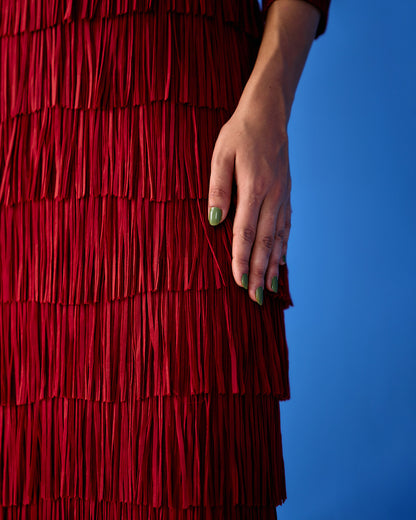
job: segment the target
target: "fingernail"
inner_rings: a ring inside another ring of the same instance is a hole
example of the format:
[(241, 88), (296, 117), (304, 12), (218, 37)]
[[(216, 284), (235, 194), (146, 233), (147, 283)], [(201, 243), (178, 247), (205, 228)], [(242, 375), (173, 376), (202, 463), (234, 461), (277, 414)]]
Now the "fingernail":
[(209, 220), (210, 224), (214, 226), (219, 224), (219, 223), (221, 220), (222, 215), (222, 211), (221, 209), (216, 207), (212, 207), (210, 210), (209, 215)]
[(244, 288), (247, 289), (248, 289), (248, 274), (246, 273), (245, 272), (242, 276), (241, 282)]
[(271, 288), (272, 286), (272, 291), (277, 293), (278, 289), (278, 280), (277, 276), (274, 276), (272, 279)]
[(284, 264), (286, 264), (286, 255), (283, 255), (282, 259)]
[(259, 305), (262, 305), (263, 303), (263, 289), (262, 287), (258, 287), (256, 290), (255, 294), (256, 296), (256, 300)]

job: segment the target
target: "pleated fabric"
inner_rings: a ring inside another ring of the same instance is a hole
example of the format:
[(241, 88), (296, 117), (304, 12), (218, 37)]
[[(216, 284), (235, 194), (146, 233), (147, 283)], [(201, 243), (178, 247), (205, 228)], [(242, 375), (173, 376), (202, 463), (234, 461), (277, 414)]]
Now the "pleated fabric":
[(0, 17), (0, 512), (3, 519), (270, 519), (276, 519), (276, 507), (286, 499), (279, 402), (290, 398), (284, 310), (293, 304), (289, 290), (287, 264), (280, 267), (277, 294), (266, 291), (261, 307), (233, 279), (231, 268), (232, 225), (235, 208), (233, 201), (226, 221), (215, 228), (208, 225), (208, 191), (212, 151), (220, 129), (234, 111), (255, 61), (263, 29), (263, 17), (256, 0), (1, 0)]

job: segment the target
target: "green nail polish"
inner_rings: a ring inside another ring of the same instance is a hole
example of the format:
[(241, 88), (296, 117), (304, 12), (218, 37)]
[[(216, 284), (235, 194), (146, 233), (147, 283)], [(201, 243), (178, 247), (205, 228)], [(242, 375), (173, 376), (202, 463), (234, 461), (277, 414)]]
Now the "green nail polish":
[(263, 303), (263, 289), (262, 287), (258, 287), (256, 290), (256, 299), (259, 305), (262, 305)]
[(214, 226), (219, 224), (219, 223), (221, 220), (222, 215), (222, 211), (221, 209), (216, 207), (212, 207), (210, 210), (209, 215), (209, 220), (210, 224)]
[(247, 273), (244, 273), (242, 276), (241, 282), (244, 288), (247, 289), (248, 289), (248, 277)]
[(283, 255), (282, 259), (284, 263), (285, 265), (286, 263), (286, 255)]
[(273, 292), (277, 293), (278, 289), (278, 280), (277, 276), (274, 276), (272, 279), (271, 287)]

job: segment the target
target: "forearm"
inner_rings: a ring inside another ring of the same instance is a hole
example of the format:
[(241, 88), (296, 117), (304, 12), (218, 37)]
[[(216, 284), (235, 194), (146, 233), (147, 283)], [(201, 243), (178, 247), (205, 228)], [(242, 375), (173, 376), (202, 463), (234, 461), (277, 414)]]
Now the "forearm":
[(296, 89), (319, 24), (320, 12), (317, 8), (303, 0), (275, 0), (268, 9), (262, 40), (255, 65), (241, 97), (239, 109), (247, 107), (255, 108), (259, 104), (268, 106), (274, 112), (274, 116), (283, 119), (282, 124), (287, 125)]
[[(232, 201), (236, 208), (233, 218), (232, 268), (236, 283), (248, 290), (252, 300), (262, 304), (263, 286), (275, 292), (277, 278), (285, 259), (291, 222), (291, 180), (289, 164), (287, 125), (297, 85), (320, 20), (320, 10), (303, 0), (276, 0), (268, 6), (263, 35), (256, 62), (242, 93), (235, 111), (222, 127), (216, 141), (211, 162), (211, 171), (208, 204), (210, 223), (215, 226), (226, 218)], [(212, 221), (211, 212), (214, 207), (218, 209), (219, 218)], [(236, 191), (232, 199), (233, 179), (235, 179)]]

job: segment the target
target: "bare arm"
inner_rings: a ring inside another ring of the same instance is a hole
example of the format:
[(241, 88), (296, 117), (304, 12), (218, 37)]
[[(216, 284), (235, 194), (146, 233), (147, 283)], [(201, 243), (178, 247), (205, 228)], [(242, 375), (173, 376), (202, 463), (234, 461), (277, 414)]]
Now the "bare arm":
[(297, 86), (316, 32), (321, 14), (317, 8), (303, 0), (275, 0), (268, 9), (264, 31), (256, 62), (251, 75), (242, 94), (239, 106), (253, 103), (257, 99), (262, 105), (276, 106), (276, 96), (285, 106), (285, 122), (288, 122), (291, 107)]
[[(287, 126), (296, 89), (320, 20), (320, 10), (303, 0), (276, 0), (268, 9), (263, 36), (255, 65), (234, 113), (221, 130), (216, 141), (211, 162), (211, 172), (208, 203), (209, 219), (213, 226), (225, 220), (231, 201), (232, 182), (234, 174), (237, 187), (237, 203), (233, 227), (232, 264), (233, 274), (237, 284), (244, 287), (247, 279), (250, 298), (262, 305), (263, 299), (263, 287), (276, 292), (279, 264), (284, 263), (290, 227), (290, 196), (291, 184), (288, 155)], [(213, 206), (222, 211), (212, 210)]]

